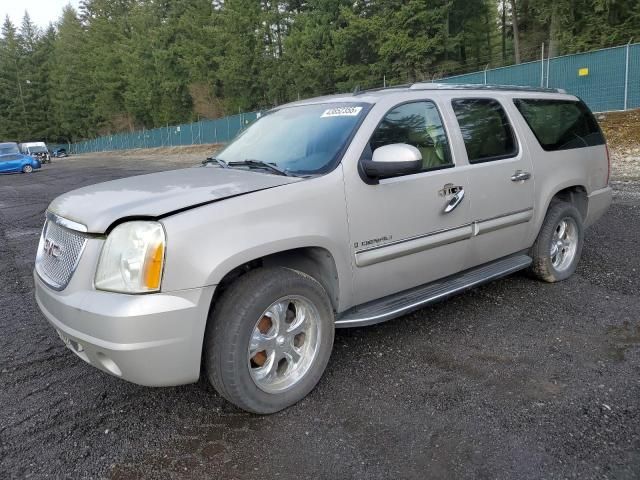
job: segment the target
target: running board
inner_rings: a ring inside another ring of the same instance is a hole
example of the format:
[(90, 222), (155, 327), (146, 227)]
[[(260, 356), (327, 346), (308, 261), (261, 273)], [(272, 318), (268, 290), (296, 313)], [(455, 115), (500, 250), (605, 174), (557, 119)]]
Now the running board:
[(336, 328), (358, 327), (376, 324), (395, 318), (478, 285), (510, 274), (525, 268), (531, 264), (532, 260), (527, 254), (516, 254), (451, 276), (434, 282), (398, 293), (354, 307), (338, 315), (335, 324)]

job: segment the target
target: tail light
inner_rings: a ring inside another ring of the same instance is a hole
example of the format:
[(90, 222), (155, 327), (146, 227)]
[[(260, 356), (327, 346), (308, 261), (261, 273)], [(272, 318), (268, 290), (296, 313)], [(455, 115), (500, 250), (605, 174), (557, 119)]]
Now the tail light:
[(609, 183), (611, 168), (611, 160), (609, 148), (607, 144), (605, 142), (605, 146), (607, 161), (607, 173), (605, 185), (608, 185)]

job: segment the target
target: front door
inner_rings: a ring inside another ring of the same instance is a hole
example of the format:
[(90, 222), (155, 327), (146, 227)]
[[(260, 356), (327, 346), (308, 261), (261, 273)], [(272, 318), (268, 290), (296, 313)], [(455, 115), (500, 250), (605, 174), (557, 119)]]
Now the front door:
[(17, 172), (21, 171), (22, 165), (22, 156), (15, 154), (8, 154), (0, 156), (0, 172)]
[[(466, 249), (473, 230), (470, 221), (469, 199), (464, 190), (468, 184), (467, 171), (456, 166), (452, 156), (446, 132), (436, 104), (428, 99), (393, 106), (374, 130), (361, 156), (370, 159), (375, 149), (384, 145), (402, 143), (413, 145), (421, 151), (424, 169), (419, 173), (382, 179), (374, 185), (358, 174), (345, 174), (345, 184), (354, 271), (355, 303), (359, 304), (432, 281), (461, 270), (465, 263)], [(463, 198), (451, 209), (457, 198)]]

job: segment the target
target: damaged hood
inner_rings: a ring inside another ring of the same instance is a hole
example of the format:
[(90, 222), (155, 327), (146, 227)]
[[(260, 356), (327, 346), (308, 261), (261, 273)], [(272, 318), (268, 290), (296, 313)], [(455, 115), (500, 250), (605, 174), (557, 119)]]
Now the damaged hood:
[(196, 167), (137, 176), (101, 183), (71, 191), (56, 198), (49, 207), (50, 212), (86, 226), (90, 233), (103, 233), (116, 220), (127, 217), (158, 217), (178, 211), (228, 198), (303, 180), (297, 177), (289, 177), (269, 174), (263, 171), (212, 167)]

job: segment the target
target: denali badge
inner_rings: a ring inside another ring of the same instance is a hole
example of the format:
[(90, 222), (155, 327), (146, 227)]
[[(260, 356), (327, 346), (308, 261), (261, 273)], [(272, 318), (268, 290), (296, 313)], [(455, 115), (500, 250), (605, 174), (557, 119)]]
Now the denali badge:
[(58, 258), (62, 252), (62, 251), (61, 247), (50, 239), (46, 238), (48, 239), (45, 239), (43, 247), (44, 253), (54, 258)]

